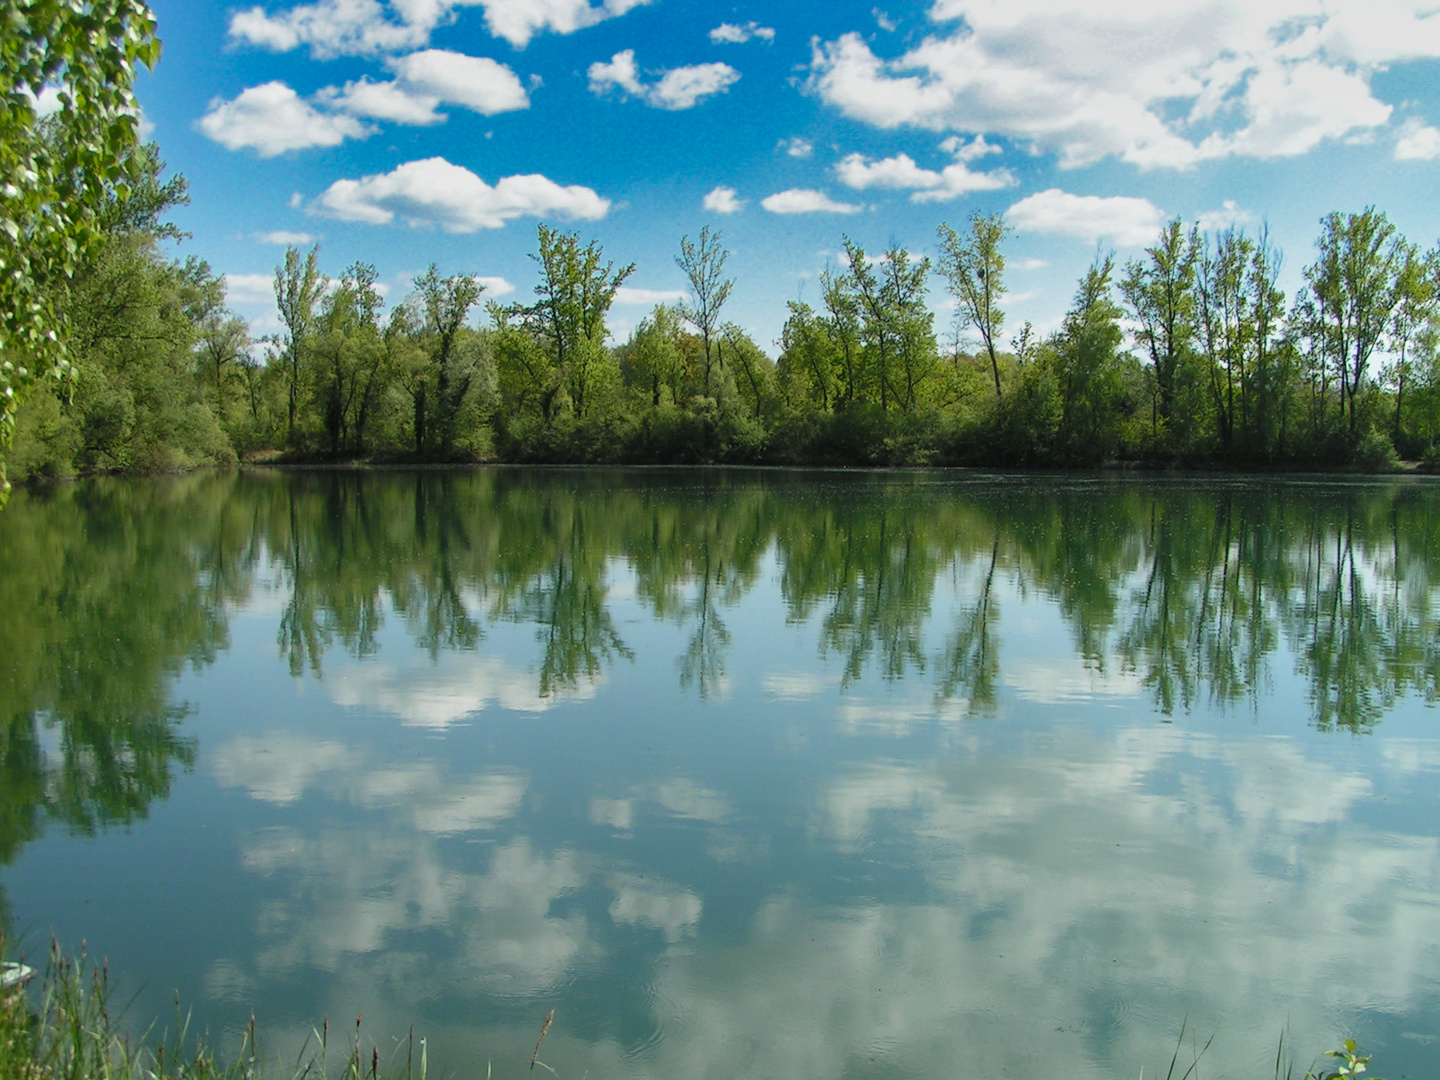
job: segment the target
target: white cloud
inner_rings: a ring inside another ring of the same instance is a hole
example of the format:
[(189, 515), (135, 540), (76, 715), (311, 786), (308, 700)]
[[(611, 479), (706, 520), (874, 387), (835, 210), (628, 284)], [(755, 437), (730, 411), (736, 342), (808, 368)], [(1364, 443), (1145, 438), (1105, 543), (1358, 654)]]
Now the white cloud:
[(808, 140), (800, 136), (794, 136), (788, 139), (782, 139), (777, 142), (776, 149), (784, 151), (788, 156), (796, 158), (809, 158), (813, 153), (813, 144)]
[(529, 108), (529, 98), (517, 75), (510, 67), (485, 57), (471, 56), (447, 50), (429, 49), (395, 59), (389, 65), (403, 84), (434, 96), (442, 102), (457, 105), (487, 116)]
[[(261, 243), (273, 245), (302, 247), (312, 245), (316, 239), (312, 233), (283, 230), (276, 230), (269, 232), (252, 234), (252, 238)], [(262, 275), (250, 275), (258, 278)]]
[(591, 91), (601, 95), (613, 87), (654, 107), (675, 111), (689, 109), (705, 98), (725, 91), (740, 78), (740, 73), (727, 64), (713, 63), (685, 66), (663, 71), (659, 79), (647, 85), (641, 80), (632, 49), (614, 54), (609, 62), (596, 62), (589, 67), (587, 74)]
[(515, 291), (515, 285), (502, 277), (494, 276), (481, 276), (476, 279), (484, 290), (483, 298), (487, 300), (511, 294)]
[(563, 702), (593, 698), (599, 687), (598, 680), (585, 681), (562, 693), (542, 694), (537, 674), (507, 665), (501, 658), (450, 653), (434, 664), (399, 666), (380, 664), (357, 664), (343, 669), (325, 683), (334, 703), (397, 716), (405, 726), (442, 731), (491, 706), (514, 712), (541, 713)]
[(666, 941), (672, 943), (692, 934), (701, 917), (702, 905), (700, 898), (686, 888), (663, 881), (632, 874), (615, 874), (607, 882), (616, 895), (609, 908), (610, 919), (618, 924), (646, 926), (662, 931)]
[(1113, 698), (1140, 698), (1146, 690), (1143, 679), (1138, 673), (1115, 670), (1105, 672), (1086, 665), (1079, 657), (1071, 655), (1054, 659), (1032, 660), (1018, 660), (1007, 665), (1002, 677), (1005, 684), (1015, 689), (1019, 697), (1040, 704), (1065, 704)]
[(1037, 258), (1026, 258), (1018, 260), (1011, 264), (1013, 268), (1024, 271), (1029, 271), (1047, 267), (1050, 263), (1046, 260)]
[(284, 82), (272, 81), (245, 90), (233, 101), (214, 98), (207, 112), (198, 122), (198, 127), (205, 135), (229, 149), (253, 148), (261, 157), (273, 157), (288, 151), (338, 145), (347, 138), (364, 138), (375, 130), (352, 116), (320, 112), (303, 100)]
[(810, 673), (800, 672), (778, 672), (762, 676), (760, 683), (762, 688), (768, 695), (784, 700), (794, 701), (807, 699), (823, 693), (827, 685), (820, 677)]
[(745, 200), (738, 198), (736, 190), (725, 186), (717, 186), (704, 197), (701, 207), (706, 211), (724, 214), (729, 214), (737, 212), (745, 206)]
[(1234, 200), (1223, 200), (1221, 208), (1201, 213), (1196, 220), (1200, 228), (1205, 231), (1222, 230), (1237, 225), (1241, 225), (1254, 221), (1254, 215), (1248, 211), (1241, 209)]
[[(836, 176), (848, 186), (860, 190), (871, 188), (914, 191), (910, 199), (915, 202), (947, 201), (972, 191), (995, 190), (1014, 185), (1015, 181), (1009, 170), (1001, 169), (990, 172), (973, 172), (963, 158), (939, 171), (922, 168), (905, 153), (889, 158), (873, 161), (858, 153), (851, 153), (835, 166)], [(960, 144), (955, 140), (947, 140), (947, 148), (973, 158), (969, 144)]]
[(416, 826), (421, 831), (438, 835), (448, 835), (464, 832), (489, 829), (512, 817), (518, 812), (528, 785), (527, 778), (515, 774), (495, 773), (475, 778), (461, 790), (445, 790), (437, 801), (416, 808), (414, 818)]
[(356, 116), (414, 126), (427, 126), (443, 123), (447, 117), (436, 110), (440, 102), (439, 97), (407, 87), (396, 81), (374, 82), (366, 76), (358, 80), (347, 82), (342, 89), (331, 87), (323, 88), (316, 97), (332, 107)]
[(594, 62), (589, 67), (587, 73), (591, 90), (596, 93), (603, 93), (611, 86), (615, 86), (636, 97), (644, 97), (645, 87), (640, 83), (638, 68), (635, 62), (634, 49), (629, 49), (615, 54), (609, 62)]
[(353, 115), (422, 127), (442, 123), (448, 118), (437, 110), (441, 104), (457, 105), (487, 116), (529, 108), (529, 97), (514, 70), (493, 60), (444, 50), (430, 49), (391, 59), (387, 64), (398, 77), (389, 82), (375, 82), (366, 77), (346, 83), (343, 88), (327, 87), (318, 92), (315, 100)]
[(1394, 152), (1394, 160), (1433, 160), (1440, 156), (1440, 130), (1425, 124), (1420, 120), (1412, 118), (1400, 126)]
[(545, 30), (566, 34), (624, 14), (635, 8), (649, 4), (654, 0), (607, 0), (599, 6), (593, 6), (586, 0), (481, 0), (485, 9), (485, 18), (491, 33), (518, 47), (524, 47), (535, 33)]
[(684, 110), (692, 107), (700, 100), (726, 90), (740, 78), (740, 73), (728, 65), (721, 63), (708, 63), (667, 70), (657, 84), (650, 88), (648, 98), (651, 104), (667, 110)]
[(685, 778), (674, 778), (660, 783), (655, 789), (654, 799), (663, 808), (676, 817), (716, 824), (723, 823), (731, 814), (729, 803), (721, 794)]
[(778, 214), (791, 214), (821, 212), (829, 212), (846, 214), (857, 213), (864, 208), (859, 205), (834, 201), (822, 192), (809, 189), (789, 189), (771, 195), (762, 200), (761, 206), (768, 211)]
[(499, 228), (515, 217), (553, 215), (568, 220), (599, 220), (606, 215), (611, 203), (589, 188), (577, 185), (562, 186), (537, 173), (504, 177), (492, 187), (469, 170), (438, 157), (404, 163), (388, 173), (336, 181), (312, 205), (313, 213), (348, 221), (387, 225), (397, 217), (413, 227), (438, 227), (453, 233), (469, 233), (485, 228)]
[(1108, 239), (1121, 246), (1143, 246), (1154, 241), (1164, 221), (1164, 213), (1145, 198), (1078, 196), (1053, 188), (1020, 200), (1006, 211), (1005, 217), (1017, 231), (1074, 237), (1092, 242)]
[(673, 303), (687, 299), (689, 294), (683, 290), (658, 290), (627, 286), (621, 286), (616, 291), (614, 298), (616, 304), (627, 305), (653, 306), (659, 304)]
[(454, 20), (457, 8), (482, 7), (488, 30), (516, 47), (523, 48), (536, 33), (548, 30), (563, 35), (620, 15), (653, 0), (608, 0), (596, 7), (587, 0), (388, 0), (316, 0), (272, 15), (259, 5), (234, 14), (228, 27), (231, 38), (274, 51), (287, 51), (306, 45), (319, 60), (344, 55), (374, 55), (401, 52), (426, 46), (435, 28)]
[(773, 41), (775, 32), (773, 28), (763, 26), (752, 20), (742, 25), (723, 23), (709, 31), (709, 38), (714, 43), (744, 43), (755, 37), (768, 42)]
[[(397, 18), (393, 10), (377, 0), (319, 0), (315, 3), (298, 5), (282, 13), (270, 15), (259, 5), (233, 14), (229, 26), (229, 36), (279, 53), (307, 45), (316, 58), (326, 58), (342, 55), (368, 55), (417, 47), (424, 44), (442, 15), (441, 5), (428, 5), (431, 9), (416, 19)], [(449, 15), (452, 4), (443, 4), (443, 15)]]
[(230, 302), (246, 304), (274, 303), (274, 283), (273, 276), (268, 274), (224, 274), (227, 298)]
[(1180, 0), (1158, 8), (1129, 0), (1012, 0), (937, 0), (929, 9), (934, 31), (896, 58), (881, 58), (858, 32), (814, 44), (809, 85), (823, 100), (856, 119), (881, 127), (907, 126), (999, 135), (1024, 141), (1037, 152), (1057, 154), (1062, 166), (1080, 166), (1112, 155), (1143, 168), (1185, 168), (1203, 160), (1231, 156), (1272, 157), (1304, 154), (1325, 140), (1371, 131), (1387, 123), (1393, 108), (1374, 97), (1370, 77), (1388, 63), (1440, 55), (1440, 13), (1396, 0), (1280, 0), (1261, 6), (1241, 0)]
[(633, 828), (635, 806), (633, 800), (596, 797), (591, 800), (589, 811), (589, 819), (593, 824), (607, 826), (618, 831), (627, 832)]

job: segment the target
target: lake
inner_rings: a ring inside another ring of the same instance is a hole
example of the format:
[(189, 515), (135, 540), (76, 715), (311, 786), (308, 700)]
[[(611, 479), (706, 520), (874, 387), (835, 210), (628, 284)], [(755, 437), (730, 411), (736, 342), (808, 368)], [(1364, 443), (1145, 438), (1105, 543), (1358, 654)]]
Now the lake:
[(324, 1016), (342, 1045), (360, 1015), (384, 1062), (423, 1035), (432, 1074), (522, 1076), (548, 1011), (556, 1012), (539, 1057), (561, 1077), (1131, 1077), (1164, 1073), (1185, 1023), (1183, 1066), (1209, 1039), (1201, 1076), (1269, 1078), (1283, 1031), (1301, 1066), (1353, 1034), (1389, 1080), (1435, 1073), (1440, 1045), (1440, 485), (1422, 479), (1338, 480), (755, 471), (484, 470), (237, 472), (79, 483), (15, 495), (0, 520), (0, 920), (33, 961), (51, 938), (108, 957), (136, 1027), (173, 1016), (174, 991), (227, 1050), (253, 1011), (264, 1048), (291, 1061)]

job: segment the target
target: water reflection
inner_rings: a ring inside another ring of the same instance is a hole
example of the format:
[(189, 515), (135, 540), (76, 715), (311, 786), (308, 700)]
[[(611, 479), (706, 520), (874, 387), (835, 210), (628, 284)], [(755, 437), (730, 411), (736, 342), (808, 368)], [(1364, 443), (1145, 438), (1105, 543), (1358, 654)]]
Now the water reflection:
[[(1107, 1076), (1161, 1063), (1182, 1015), (1218, 1034), (1214, 1074), (1261, 1072), (1287, 1019), (1298, 1045), (1317, 1049), (1354, 1026), (1399, 1058), (1440, 1002), (1440, 741), (1428, 739), (1419, 707), (1436, 699), (1440, 491), (1423, 482), (1320, 484), (762, 473), (502, 471), (234, 474), (80, 485), (15, 499), (0, 526), (0, 601), (12, 616), (0, 629), (0, 860), (28, 907), (66, 917), (63, 890), (23, 854), (53, 821), (83, 836), (154, 813), (190, 768), (192, 828), (215, 828), (221, 908), (186, 913), (204, 947), (165, 954), (221, 1024), (253, 1008), (281, 1043), (321, 1015), (364, 1014), (381, 1031), (420, 1022), (449, 1061), (526, 1062), (539, 1016), (561, 1009), (548, 1045), (561, 1075), (919, 1075), (971, 1060), (979, 1071)], [(107, 884), (124, 905), (145, 906), (140, 874)]]

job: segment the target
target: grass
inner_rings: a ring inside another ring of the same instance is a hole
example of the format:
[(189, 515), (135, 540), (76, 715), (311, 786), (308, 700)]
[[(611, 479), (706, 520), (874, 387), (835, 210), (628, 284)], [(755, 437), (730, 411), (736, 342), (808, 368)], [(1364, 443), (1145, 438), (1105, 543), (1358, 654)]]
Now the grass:
[[(376, 1043), (367, 1044), (357, 1016), (353, 1032), (335, 1048), (328, 1020), (312, 1032), (292, 1069), (277, 1071), (259, 1052), (253, 1015), (245, 1028), (235, 1057), (221, 1059), (202, 1036), (190, 1034), (189, 1015), (182, 1012), (177, 993), (175, 1025), (156, 1035), (154, 1028), (134, 1038), (113, 1024), (111, 1008), (112, 988), (106, 963), (92, 964), (83, 951), (79, 957), (67, 957), (53, 943), (46, 968), (36, 985), (0, 991), (0, 1080), (276, 1080), (288, 1073), (290, 1080), (428, 1080), (428, 1050), (425, 1039), (416, 1040), (413, 1028), (384, 1061)], [(1282, 1034), (1274, 1062), (1274, 1080), (1379, 1080), (1365, 1075), (1370, 1058), (1359, 1054), (1355, 1041), (1347, 1038), (1340, 1046), (1300, 1075)], [(1199, 1080), (1201, 1059), (1211, 1044), (1200, 1045), (1192, 1030), (1189, 1066), (1182, 1066), (1188, 1022), (1182, 1021), (1179, 1039), (1163, 1080)], [(537, 1064), (554, 1074), (538, 1055), (554, 1017), (553, 1009), (543, 1022), (529, 1068), (532, 1073)], [(491, 1080), (491, 1068), (487, 1062), (486, 1080)]]

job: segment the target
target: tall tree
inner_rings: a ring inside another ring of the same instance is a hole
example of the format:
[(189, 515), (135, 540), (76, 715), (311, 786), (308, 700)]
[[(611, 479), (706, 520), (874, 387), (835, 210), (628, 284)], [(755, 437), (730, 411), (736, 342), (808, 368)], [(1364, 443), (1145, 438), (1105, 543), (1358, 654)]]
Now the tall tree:
[(537, 228), (538, 252), (532, 256), (541, 265), (541, 279), (535, 288), (537, 300), (533, 306), (515, 309), (547, 341), (577, 417), (584, 417), (591, 392), (607, 362), (613, 363), (605, 348), (606, 330), (605, 319), (619, 287), (636, 269), (633, 263), (617, 269), (613, 262), (603, 262), (603, 251), (597, 240), (581, 245), (577, 234), (561, 232), (541, 224)]
[[(160, 53), (154, 18), (144, 0), (28, 0), (6, 3), (0, 15), (0, 241), (0, 369), (0, 506), (8, 493), (3, 454), (10, 443), (18, 401), (38, 379), (64, 376), (69, 371), (64, 314), (56, 308), (57, 291), (103, 239), (103, 224), (97, 220), (109, 190), (130, 178), (140, 126), (132, 83), (138, 66), (153, 67)], [(42, 124), (37, 110), (39, 96), (47, 89), (57, 90), (58, 114)]]
[[(415, 284), (424, 318), (424, 329), (430, 344), (429, 354), (434, 390), (434, 425), (437, 448), (444, 454), (451, 450), (455, 435), (455, 422), (462, 402), (471, 386), (475, 372), (459, 365), (455, 347), (457, 336), (485, 288), (474, 275), (460, 274), (441, 278), (433, 262)], [(427, 396), (423, 391), (416, 399), (415, 434), (417, 451), (424, 448), (429, 436), (425, 412)]]
[(1396, 393), (1393, 427), (1393, 437), (1398, 444), (1402, 440), (1404, 394), (1409, 383), (1413, 348), (1417, 335), (1440, 313), (1440, 248), (1421, 254), (1417, 244), (1402, 239), (1397, 243), (1394, 285), (1394, 306), (1387, 329), (1387, 343), (1393, 359), (1389, 369), (1390, 381)]
[(1254, 242), (1241, 231), (1231, 227), (1221, 232), (1203, 245), (1197, 267), (1197, 310), (1202, 346), (1206, 356), (1208, 378), (1221, 448), (1228, 453), (1236, 449), (1237, 427), (1243, 425), (1249, 374), (1248, 363), (1253, 347), (1255, 329), (1250, 294), (1246, 287), (1247, 275), (1255, 249)]
[(1112, 298), (1111, 280), (1114, 266), (1113, 256), (1098, 257), (1080, 281), (1074, 301), (1052, 343), (1061, 397), (1060, 439), (1070, 460), (1095, 460), (1112, 453), (1119, 438), (1115, 426), (1118, 349), (1124, 337), (1118, 323), (1122, 313)]
[(941, 248), (939, 268), (950, 284), (950, 290), (959, 303), (962, 315), (980, 335), (990, 360), (997, 399), (1002, 393), (996, 342), (1003, 327), (1005, 312), (998, 306), (1007, 291), (1004, 281), (1005, 260), (1000, 248), (1010, 230), (1000, 215), (983, 215), (971, 213), (969, 235), (963, 237), (946, 223), (940, 225), (938, 235)]
[(1195, 270), (1199, 255), (1200, 243), (1198, 228), (1186, 233), (1178, 216), (1164, 227), (1155, 245), (1146, 249), (1148, 260), (1128, 262), (1120, 290), (1139, 327), (1137, 338), (1150, 357), (1156, 381), (1155, 409), (1152, 418), (1152, 430), (1163, 424), (1170, 431), (1174, 418), (1177, 376), (1183, 359), (1192, 347), (1196, 333)]
[(683, 317), (695, 326), (701, 339), (704, 357), (704, 391), (707, 396), (711, 392), (712, 346), (719, 324), (720, 312), (731, 294), (735, 282), (724, 277), (724, 269), (729, 253), (720, 243), (720, 233), (711, 233), (708, 226), (703, 226), (697, 243), (692, 243), (687, 235), (680, 240), (681, 253), (675, 260), (688, 279), (692, 300), (682, 309)]
[(287, 372), (287, 395), (288, 407), (287, 442), (294, 446), (299, 399), (302, 358), (315, 329), (318, 302), (328, 287), (328, 279), (318, 269), (318, 246), (312, 246), (302, 265), (298, 248), (287, 246), (283, 265), (275, 269), (274, 284), (276, 303), (285, 332), (279, 344)]
[(1395, 227), (1384, 213), (1369, 207), (1359, 214), (1330, 213), (1323, 220), (1317, 261), (1304, 271), (1326, 346), (1340, 380), (1343, 408), (1348, 404), (1348, 425), (1352, 444), (1358, 435), (1358, 410), (1370, 359), (1384, 339), (1396, 301), (1394, 283), (1397, 261)]
[(196, 296), (197, 302), (189, 314), (198, 332), (197, 355), (207, 377), (213, 378), (217, 417), (224, 407), (223, 382), (227, 366), (233, 367), (250, 349), (249, 325), (225, 306), (225, 279), (212, 277), (207, 263), (192, 257), (186, 261), (184, 274), (197, 283)]

